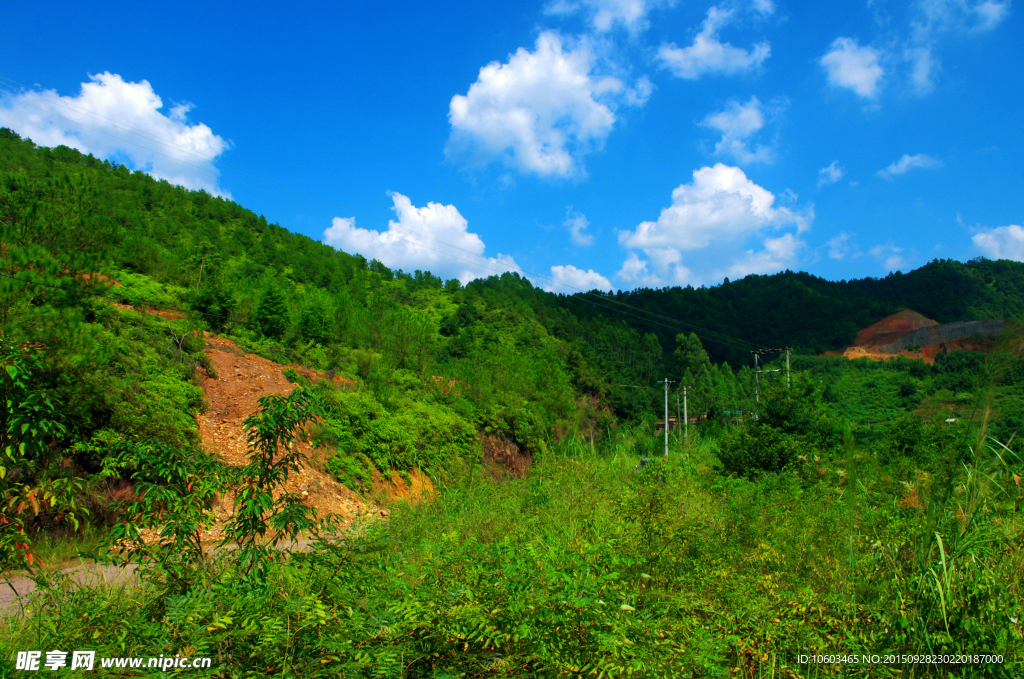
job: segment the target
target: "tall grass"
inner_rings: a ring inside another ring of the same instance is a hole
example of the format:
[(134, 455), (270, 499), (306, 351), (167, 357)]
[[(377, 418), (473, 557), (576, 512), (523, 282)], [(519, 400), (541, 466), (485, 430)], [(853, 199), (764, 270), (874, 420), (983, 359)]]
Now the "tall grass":
[[(229, 554), (220, 556), (213, 581), (173, 595), (156, 588), (112, 598), (96, 592), (56, 588), (38, 601), (30, 615), (1, 622), (0, 655), (9, 660), (18, 649), (93, 648), (103, 655), (193, 654), (216, 657), (214, 668), (193, 676), (387, 677), (635, 676), (639, 677), (996, 676), (1019, 676), (1022, 658), (1022, 577), (1021, 462), (1008, 447), (985, 436), (984, 410), (976, 428), (935, 470), (919, 473), (909, 488), (894, 480), (892, 471), (850, 439), (834, 459), (809, 459), (791, 469), (752, 480), (725, 476), (716, 457), (717, 437), (692, 430), (688, 441), (672, 436), (669, 459), (661, 457), (663, 441), (645, 426), (621, 427), (592, 446), (589, 439), (565, 440), (537, 461), (526, 478), (497, 480), (477, 464), (455, 463), (435, 478), (437, 493), (430, 503), (396, 505), (387, 521), (367, 521), (341, 540), (319, 543), (312, 552), (278, 559), (262, 589), (241, 583)], [(1002, 653), (1003, 665), (915, 663), (800, 664), (803, 655), (908, 655), (951, 653)]]

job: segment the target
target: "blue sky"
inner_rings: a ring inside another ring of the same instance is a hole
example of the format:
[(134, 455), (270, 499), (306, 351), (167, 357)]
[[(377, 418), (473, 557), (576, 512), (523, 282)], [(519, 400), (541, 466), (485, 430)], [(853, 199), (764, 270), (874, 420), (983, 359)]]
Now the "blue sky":
[(1024, 17), (1013, 0), (929, 0), (835, 3), (744, 0), (699, 3), (667, 0), (546, 0), (538, 2), (352, 3), (24, 3), (6, 8), (0, 23), (0, 123), (43, 145), (68, 144), (184, 185), (226, 195), (285, 227), (405, 270), (421, 268), (462, 279), (519, 269), (553, 290), (716, 285), (724, 279), (793, 268), (835, 280), (907, 271), (935, 258), (1003, 257), (1024, 261)]

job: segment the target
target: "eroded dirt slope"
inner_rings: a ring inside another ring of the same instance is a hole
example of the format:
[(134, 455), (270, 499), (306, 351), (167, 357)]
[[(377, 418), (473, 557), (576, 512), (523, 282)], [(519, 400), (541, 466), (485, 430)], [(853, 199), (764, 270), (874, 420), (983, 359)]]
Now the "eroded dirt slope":
[(898, 338), (925, 327), (940, 325), (935, 321), (928, 318), (919, 313), (909, 309), (892, 314), (869, 326), (859, 331), (852, 347), (865, 347), (889, 343)]
[(974, 351), (983, 352), (991, 350), (991, 341), (978, 341), (983, 337), (998, 335), (1003, 326), (1003, 322), (995, 319), (945, 324), (940, 324), (912, 310), (907, 309), (886, 317), (858, 332), (855, 342), (844, 350), (825, 352), (825, 355), (840, 355), (850, 359), (865, 358), (878, 361), (892, 359), (899, 356), (922, 360), (932, 364), (939, 353), (951, 351)]
[[(248, 460), (244, 419), (258, 409), (258, 399), (273, 394), (287, 395), (296, 387), (281, 374), (284, 369), (290, 367), (312, 379), (324, 377), (300, 366), (283, 366), (256, 355), (243, 352), (230, 340), (204, 332), (205, 350), (216, 370), (217, 378), (204, 377), (203, 386), (209, 406), (207, 412), (197, 416), (199, 431), (204, 447), (234, 466), (245, 465)], [(335, 481), (330, 475), (322, 471), (323, 453), (300, 439), (296, 444), (311, 462), (299, 472), (292, 474), (285, 487), (287, 491), (303, 494), (305, 504), (316, 508), (321, 515), (332, 513), (339, 517), (342, 528), (347, 527), (357, 516), (371, 510), (360, 497)], [(226, 517), (231, 508), (231, 498), (223, 498), (220, 507), (216, 508), (218, 518)], [(218, 537), (218, 525), (209, 537)]]

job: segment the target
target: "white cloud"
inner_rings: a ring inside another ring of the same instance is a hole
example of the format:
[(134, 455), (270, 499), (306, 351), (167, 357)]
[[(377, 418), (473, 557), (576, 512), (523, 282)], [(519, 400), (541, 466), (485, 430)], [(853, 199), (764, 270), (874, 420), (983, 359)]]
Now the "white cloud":
[(904, 50), (904, 58), (911, 64), (910, 81), (916, 95), (922, 96), (934, 90), (934, 78), (938, 68), (938, 61), (934, 58), (931, 45), (925, 46), (909, 47)]
[(360, 254), (369, 259), (377, 259), (390, 268), (400, 268), (407, 271), (418, 269), (426, 270), (445, 278), (454, 277), (464, 284), (474, 279), (498, 274), (508, 271), (523, 273), (511, 256), (499, 254), (495, 257), (485, 257), (485, 244), (478, 235), (468, 231), (468, 222), (454, 206), (431, 202), (424, 207), (413, 206), (409, 198), (396, 192), (389, 192), (398, 221), (390, 220), (386, 231), (381, 232), (355, 227), (355, 218), (334, 217), (331, 227), (324, 231), (323, 242), (346, 252)]
[(1001, 23), (1009, 13), (1009, 2), (996, 0), (920, 0), (917, 4), (918, 18), (911, 24), (916, 33), (926, 32), (932, 34), (942, 31), (951, 31), (981, 33), (991, 31)]
[(919, 0), (914, 7), (915, 14), (911, 22), (910, 33), (903, 51), (903, 58), (910, 65), (909, 81), (914, 93), (922, 97), (934, 89), (936, 77), (942, 66), (935, 55), (935, 47), (942, 34), (977, 35), (991, 31), (1003, 21), (1009, 12), (1009, 2), (990, 0)]
[[(701, 124), (721, 132), (722, 137), (715, 147), (715, 154), (720, 155), (729, 155), (740, 163), (747, 164), (757, 162), (772, 163), (776, 157), (773, 147), (758, 144), (754, 150), (748, 146), (748, 139), (765, 126), (765, 110), (756, 95), (743, 105), (733, 100), (724, 110), (708, 115)], [(777, 100), (773, 105), (775, 112), (780, 111), (787, 104)]]
[(819, 170), (819, 178), (817, 184), (818, 188), (838, 182), (843, 177), (845, 173), (844, 169), (840, 166), (838, 160), (834, 160), (830, 165)]
[(572, 242), (577, 245), (588, 246), (593, 243), (594, 236), (587, 231), (589, 223), (585, 216), (581, 212), (575, 211), (570, 206), (567, 210), (567, 216), (564, 222), (564, 226), (570, 230)]
[(849, 88), (862, 97), (873, 99), (877, 97), (880, 84), (884, 72), (880, 62), (881, 52), (871, 47), (859, 45), (854, 38), (840, 37), (834, 40), (829, 51), (821, 58), (820, 62), (827, 72), (829, 81), (833, 86)]
[[(660, 287), (665, 284), (659, 277), (652, 274), (648, 268), (648, 262), (641, 260), (635, 252), (631, 252), (616, 275), (621, 280), (627, 283), (633, 284), (639, 287)], [(689, 272), (688, 270), (684, 272), (688, 276)]]
[(704, 167), (693, 172), (694, 183), (681, 185), (672, 192), (672, 206), (663, 209), (657, 222), (642, 222), (635, 231), (620, 233), (620, 242), (630, 248), (649, 248), (674, 247), (684, 251), (708, 247), (713, 241), (741, 238), (757, 232), (767, 226), (796, 225), (801, 232), (808, 227), (806, 217), (787, 208), (774, 208), (775, 195), (751, 181), (740, 168), (719, 163), (712, 167)]
[(534, 52), (521, 48), (504, 63), (493, 62), (482, 68), (466, 95), (455, 95), (450, 102), (449, 121), (453, 129), (446, 149), (449, 157), (482, 164), (497, 160), (518, 171), (548, 177), (575, 177), (584, 174), (580, 159), (587, 153), (601, 147), (616, 121), (615, 108), (620, 101), (632, 105), (643, 105), (653, 86), (643, 77), (633, 88), (627, 88), (620, 78), (596, 74), (597, 60), (589, 40), (584, 38), (566, 46), (558, 32), (546, 31), (538, 36)]
[(853, 253), (853, 247), (850, 242), (851, 235), (842, 231), (840, 234), (829, 240), (826, 244), (829, 249), (829, 258), (837, 260), (841, 260)]
[(623, 101), (630, 106), (641, 107), (645, 105), (653, 92), (654, 86), (650, 79), (645, 75), (638, 78), (633, 86), (626, 89), (623, 96)]
[(975, 30), (980, 31), (986, 31), (994, 29), (1005, 18), (1009, 11), (1009, 2), (999, 2), (991, 0), (985, 0), (976, 4), (970, 8), (977, 20), (975, 26)]
[(885, 268), (890, 271), (896, 271), (903, 268), (907, 265), (907, 261), (901, 254), (904, 249), (894, 245), (891, 240), (885, 244), (877, 245), (868, 252), (878, 260), (883, 263)]
[(747, 250), (742, 258), (733, 262), (727, 269), (729, 278), (741, 278), (750, 274), (764, 274), (775, 273), (788, 267), (796, 261), (797, 252), (804, 246), (804, 242), (791, 233), (787, 233), (777, 238), (765, 238), (763, 242), (763, 249), (759, 251)]
[(904, 174), (912, 169), (933, 169), (943, 166), (940, 160), (926, 154), (917, 154), (912, 156), (908, 154), (904, 154), (900, 159), (892, 163), (886, 168), (877, 172), (877, 176), (889, 180), (896, 176)]
[[(805, 231), (813, 217), (813, 208), (801, 213), (786, 207), (775, 207), (775, 195), (747, 178), (741, 168), (719, 164), (694, 171), (692, 183), (680, 185), (672, 192), (672, 205), (663, 209), (657, 221), (642, 222), (635, 230), (619, 233), (620, 243), (630, 250), (641, 250), (648, 260), (641, 260), (635, 251), (630, 254), (618, 276), (626, 282), (666, 282), (685, 284), (695, 281), (720, 280), (722, 276), (777, 270), (792, 263), (803, 244), (793, 233), (772, 237), (765, 234), (768, 229), (794, 228), (796, 235)], [(741, 250), (749, 240), (760, 241), (762, 250)], [(684, 253), (702, 251), (693, 257), (693, 264), (684, 261)], [(692, 266), (698, 264), (701, 270), (695, 273)], [(744, 253), (737, 259), (737, 250)]]
[(974, 246), (985, 256), (993, 260), (1006, 259), (1024, 262), (1024, 228), (1019, 225), (1010, 225), (984, 230), (974, 235), (972, 239)]
[[(548, 291), (572, 294), (577, 291), (590, 291), (596, 289), (607, 291), (611, 291), (613, 287), (607, 278), (591, 269), (583, 270), (571, 265), (557, 265), (551, 267), (551, 274), (553, 281), (544, 286)], [(566, 286), (572, 290), (566, 291)]]
[(720, 41), (718, 37), (719, 30), (730, 22), (734, 14), (732, 10), (713, 5), (708, 11), (700, 32), (696, 35), (692, 44), (684, 48), (679, 48), (675, 43), (662, 45), (657, 56), (664, 67), (678, 77), (688, 79), (696, 79), (706, 74), (730, 75), (757, 68), (770, 56), (770, 46), (767, 40), (756, 44), (749, 51)]
[(213, 161), (231, 145), (203, 123), (189, 125), (186, 118), (193, 104), (181, 103), (174, 105), (166, 115), (162, 113), (163, 103), (148, 81), (125, 82), (120, 75), (105, 72), (89, 76), (90, 82), (82, 83), (78, 96), (60, 96), (54, 91), (26, 91), (0, 99), (0, 126), (8, 127), (44, 146), (64, 145), (103, 159), (115, 160), (169, 182), (192, 189), (204, 189), (216, 195), (228, 196), (225, 191), (217, 187), (218, 172)]
[(775, 6), (773, 0), (752, 0), (751, 5), (754, 11), (765, 16), (769, 16), (775, 12)]
[(544, 13), (550, 15), (571, 15), (583, 11), (587, 13), (592, 27), (595, 31), (602, 33), (609, 32), (618, 25), (635, 35), (649, 27), (648, 13), (653, 9), (674, 6), (677, 0), (553, 0), (544, 7)]

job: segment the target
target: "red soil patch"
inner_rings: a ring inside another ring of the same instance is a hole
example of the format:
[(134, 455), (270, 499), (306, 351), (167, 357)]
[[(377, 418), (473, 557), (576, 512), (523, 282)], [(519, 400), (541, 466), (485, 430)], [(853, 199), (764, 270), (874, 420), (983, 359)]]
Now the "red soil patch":
[(375, 497), (391, 502), (402, 500), (410, 501), (415, 504), (429, 498), (435, 491), (435, 487), (429, 478), (417, 469), (413, 469), (409, 474), (409, 483), (398, 472), (392, 472), (386, 478), (378, 471), (374, 469), (372, 473), (372, 493)]
[(891, 315), (859, 331), (852, 347), (864, 347), (888, 343), (923, 327), (939, 325), (936, 321), (927, 318), (912, 310), (907, 309)]
[[(289, 366), (282, 366), (260, 356), (243, 352), (230, 340), (204, 332), (207, 343), (205, 350), (216, 370), (217, 378), (203, 378), (203, 387), (208, 403), (208, 411), (196, 417), (203, 446), (220, 456), (230, 465), (241, 466), (248, 462), (247, 438), (243, 424), (244, 419), (258, 410), (258, 399), (271, 394), (288, 395), (297, 387), (283, 376), (282, 371)], [(298, 472), (293, 472), (285, 486), (285, 491), (303, 494), (305, 504), (316, 508), (321, 516), (331, 513), (339, 517), (342, 528), (348, 527), (355, 517), (368, 511), (366, 504), (359, 496), (335, 481), (333, 477), (322, 470), (324, 450), (314, 450), (309, 442), (300, 440), (295, 443), (310, 462)], [(225, 497), (215, 509), (219, 523), (231, 513), (231, 499)], [(312, 380), (324, 377), (309, 369), (291, 366)], [(216, 526), (209, 537), (218, 537), (220, 526)]]
[(127, 311), (133, 311), (137, 313), (146, 313), (158, 316), (170, 320), (179, 320), (186, 317), (186, 313), (176, 310), (168, 309), (146, 308), (137, 308), (127, 304), (119, 303), (111, 303), (111, 305), (119, 309)]
[[(838, 355), (851, 359), (866, 358), (877, 361), (894, 359), (898, 357), (913, 358), (933, 364), (938, 353), (950, 351), (972, 351), (985, 352), (991, 350), (991, 344), (969, 337), (928, 344), (910, 349), (906, 347), (896, 352), (894, 342), (915, 333), (914, 337), (937, 339), (947, 337), (959, 327), (1002, 322), (998, 321), (986, 321), (948, 324), (942, 325), (912, 310), (907, 309), (891, 315), (859, 331), (853, 344), (844, 350), (824, 352), (824, 355)], [(921, 333), (916, 332), (926, 328), (935, 328)], [(901, 342), (906, 345), (911, 337)]]

